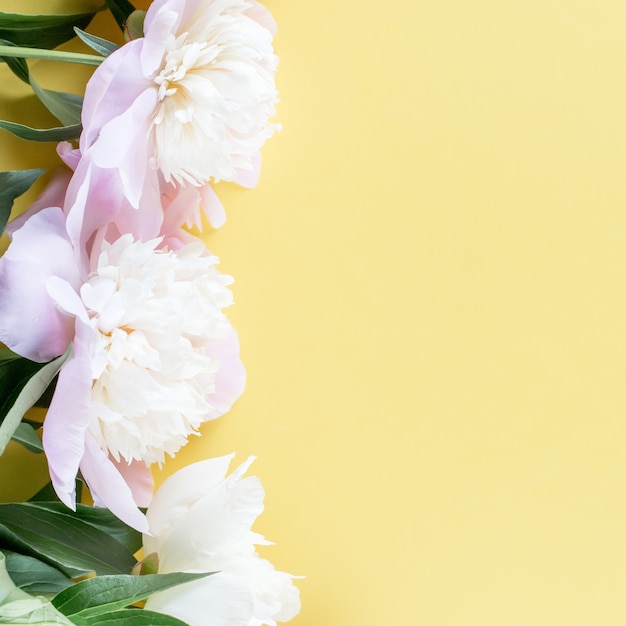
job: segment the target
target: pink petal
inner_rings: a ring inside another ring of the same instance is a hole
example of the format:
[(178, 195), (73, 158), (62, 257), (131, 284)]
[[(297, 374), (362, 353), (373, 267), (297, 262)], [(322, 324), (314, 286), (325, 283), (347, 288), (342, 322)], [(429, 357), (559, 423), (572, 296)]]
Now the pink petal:
[(261, 4), (255, 0), (251, 0), (253, 5), (243, 13), (247, 15), (269, 30), (272, 35), (275, 35), (277, 31), (277, 26), (275, 21), (269, 10)]
[(105, 59), (93, 74), (86, 87), (82, 113), (83, 132), (80, 141), (80, 148), (83, 155), (98, 137), (101, 129), (111, 120), (125, 112), (142, 92), (146, 90), (152, 83), (141, 75), (140, 56), (143, 39), (139, 39), (125, 44)]
[(65, 230), (63, 212), (58, 208), (48, 208), (32, 216), (13, 236), (13, 240), (0, 262), (0, 340), (17, 353), (37, 362), (45, 362), (64, 353), (73, 337), (73, 320), (58, 309), (45, 288), (49, 276), (59, 276), (73, 285), (79, 285), (80, 281), (75, 254)]
[(57, 154), (70, 169), (75, 170), (81, 157), (81, 152), (79, 149), (75, 149), (71, 143), (64, 140), (57, 145)]
[(180, 14), (184, 5), (184, 0), (173, 1), (169, 0), (162, 1), (156, 0), (148, 10), (144, 22), (144, 30), (145, 36), (143, 40), (140, 56), (141, 70), (145, 77), (152, 77), (162, 64), (167, 42), (170, 35), (175, 33), (180, 20)]
[(236, 332), (233, 328), (230, 334), (224, 341), (212, 343), (207, 352), (220, 360), (220, 366), (215, 379), (215, 393), (208, 397), (208, 402), (214, 407), (206, 419), (214, 419), (229, 411), (233, 404), (240, 396), (245, 388), (246, 374), (244, 366), (239, 357), (239, 344)]
[(261, 159), (260, 153), (257, 153), (251, 157), (251, 163), (252, 169), (248, 170), (240, 169), (236, 169), (236, 176), (234, 182), (246, 188), (252, 188), (256, 187), (260, 179)]
[(145, 533), (150, 532), (145, 515), (138, 508), (130, 488), (116, 467), (100, 448), (91, 434), (86, 431), (85, 438), (85, 453), (80, 464), (81, 471), (97, 506), (102, 506), (107, 508), (122, 521), (139, 531)]
[(134, 500), (139, 507), (148, 507), (151, 502), (154, 489), (154, 480), (150, 469), (145, 463), (138, 461), (134, 461), (130, 464), (124, 461), (117, 461), (110, 459), (124, 479), (131, 490)]
[(219, 228), (226, 222), (226, 215), (222, 204), (219, 198), (210, 184), (207, 184), (199, 189), (202, 207), (209, 222), (213, 228)]
[[(84, 336), (74, 342), (74, 354), (63, 366), (60, 372), (54, 395), (46, 416), (43, 428), (43, 445), (48, 461), (50, 474), (54, 488), (62, 502), (75, 509), (75, 480), (84, 451), (85, 433), (90, 419), (92, 378), (89, 352), (86, 348)], [(77, 330), (80, 335), (90, 331), (78, 320)]]
[[(157, 91), (155, 87), (145, 89), (125, 111), (104, 125), (97, 140), (90, 150), (89, 157), (93, 160), (94, 164), (102, 168), (116, 168), (119, 172), (125, 194), (133, 207), (137, 207), (141, 197), (151, 152), (149, 137), (150, 120), (157, 103)], [(121, 142), (120, 137), (125, 138)]]

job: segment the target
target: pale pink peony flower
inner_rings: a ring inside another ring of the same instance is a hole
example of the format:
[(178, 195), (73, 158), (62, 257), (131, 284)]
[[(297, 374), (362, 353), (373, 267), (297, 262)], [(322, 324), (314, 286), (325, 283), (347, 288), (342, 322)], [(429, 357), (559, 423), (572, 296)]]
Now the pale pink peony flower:
[(22, 356), (41, 363), (63, 354), (71, 345), (72, 355), (62, 367), (53, 399), (45, 419), (43, 441), (53, 484), (61, 500), (73, 508), (75, 478), (79, 469), (89, 486), (96, 504), (105, 506), (126, 523), (146, 532), (146, 519), (136, 506), (147, 506), (153, 493), (149, 465), (175, 453), (203, 422), (225, 413), (242, 392), (245, 378), (235, 333), (222, 311), (233, 300), (227, 285), (232, 281), (215, 270), (217, 261), (198, 240), (181, 244), (177, 251), (162, 247), (162, 239), (139, 240), (129, 233), (112, 239), (109, 227), (94, 231), (89, 244), (75, 246), (61, 208), (42, 208), (13, 233), (13, 239), (0, 264), (0, 341)]
[(80, 142), (80, 153), (91, 169), (112, 171), (119, 179), (124, 195), (135, 209), (154, 205), (154, 198), (164, 195), (172, 202), (181, 190), (188, 189), (185, 204), (193, 195), (193, 202), (204, 209), (213, 226), (218, 227), (224, 222), (224, 212), (208, 181), (226, 180), (249, 186), (256, 185), (260, 163), (260, 148), (277, 127), (268, 121), (273, 116), (277, 95), (274, 79), (277, 62), (272, 45), (275, 24), (269, 12), (255, 0), (155, 0), (147, 11), (144, 26), (145, 36), (127, 43), (108, 57), (96, 71), (87, 86), (83, 108), (83, 131)]
[(147, 513), (151, 535), (144, 535), (144, 554), (158, 553), (159, 573), (182, 571), (195, 572), (219, 572), (206, 578), (152, 595), (145, 608), (174, 616), (193, 626), (276, 626), (277, 621), (291, 620), (300, 610), (299, 591), (293, 584), (291, 575), (275, 570), (272, 564), (258, 555), (254, 546), (268, 543), (262, 536), (252, 531), (251, 526), (263, 509), (264, 490), (258, 477), (243, 477), (253, 459), (247, 461), (227, 477), (226, 473), (233, 454), (189, 465), (168, 478), (157, 491)]

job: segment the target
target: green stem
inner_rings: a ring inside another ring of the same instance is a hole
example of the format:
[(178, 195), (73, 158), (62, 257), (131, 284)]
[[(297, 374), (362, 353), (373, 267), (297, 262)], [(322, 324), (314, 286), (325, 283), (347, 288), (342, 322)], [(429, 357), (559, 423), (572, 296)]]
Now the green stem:
[(64, 62), (77, 63), (91, 65), (100, 65), (105, 58), (95, 55), (60, 51), (16, 46), (0, 45), (0, 57), (11, 57), (40, 59)]

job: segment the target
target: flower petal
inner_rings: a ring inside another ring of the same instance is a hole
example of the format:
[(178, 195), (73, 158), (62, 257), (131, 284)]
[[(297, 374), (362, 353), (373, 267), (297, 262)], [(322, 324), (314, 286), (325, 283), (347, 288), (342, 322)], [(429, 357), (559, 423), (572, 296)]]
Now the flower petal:
[(85, 436), (85, 453), (80, 464), (81, 471), (97, 506), (104, 506), (125, 523), (143, 533), (149, 532), (147, 520), (143, 513), (138, 509), (131, 490), (118, 470), (105, 453), (100, 449), (92, 435), (88, 431)]
[[(48, 462), (52, 483), (61, 501), (71, 508), (75, 508), (75, 480), (84, 451), (85, 432), (90, 418), (91, 364), (84, 337), (79, 337), (74, 343), (74, 355), (65, 363), (60, 372), (54, 395), (46, 416), (43, 428), (43, 444)], [(80, 335), (89, 331), (82, 322), (78, 321), (76, 325)]]
[(207, 350), (210, 356), (220, 359), (220, 366), (215, 377), (215, 393), (207, 397), (213, 408), (206, 419), (214, 419), (228, 412), (234, 403), (241, 395), (245, 387), (246, 373), (244, 366), (239, 356), (239, 343), (236, 331), (231, 328), (231, 332), (225, 340), (212, 343)]
[(200, 188), (199, 191), (201, 199), (201, 205), (206, 216), (212, 227), (216, 229), (221, 227), (226, 222), (226, 216), (224, 208), (219, 198), (210, 184), (207, 184)]
[(178, 618), (192, 626), (248, 626), (253, 614), (253, 598), (246, 585), (237, 577), (224, 572), (220, 572), (207, 578), (177, 586), (176, 588), (152, 595), (146, 603), (145, 609), (161, 612)]
[(152, 474), (148, 466), (144, 463), (136, 461), (129, 463), (122, 461), (118, 462), (114, 459), (110, 459), (124, 479), (131, 490), (134, 500), (139, 507), (148, 507), (152, 499), (154, 487), (154, 482)]
[(0, 340), (20, 355), (38, 362), (45, 362), (63, 353), (71, 341), (73, 333), (73, 321), (58, 309), (46, 290), (46, 282), (50, 276), (58, 276), (74, 285), (80, 282), (75, 255), (64, 227), (63, 212), (58, 208), (48, 208), (32, 216), (13, 236), (13, 240), (4, 256), (0, 260), (0, 289), (3, 295), (0, 299)]
[(152, 499), (147, 515), (153, 537), (144, 537), (144, 546), (147, 553), (160, 551), (161, 537), (166, 535), (173, 522), (185, 514), (192, 504), (214, 489), (224, 480), (234, 453), (224, 456), (205, 460), (185, 466), (163, 482)]

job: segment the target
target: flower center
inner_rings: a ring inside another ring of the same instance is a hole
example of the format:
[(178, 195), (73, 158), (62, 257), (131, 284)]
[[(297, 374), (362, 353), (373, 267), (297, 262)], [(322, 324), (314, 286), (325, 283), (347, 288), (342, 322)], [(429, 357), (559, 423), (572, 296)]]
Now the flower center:
[(190, 244), (175, 252), (155, 249), (161, 241), (133, 242), (131, 235), (125, 235), (101, 253), (96, 269), (81, 289), (81, 296), (99, 336), (99, 349), (94, 360), (91, 431), (103, 450), (118, 460), (140, 460), (147, 463), (164, 462), (165, 454), (174, 455), (205, 419), (211, 409), (210, 396), (214, 391), (219, 362), (207, 354), (207, 347), (225, 338), (231, 328), (221, 310), (232, 302), (232, 296), (226, 285), (232, 281), (215, 270), (217, 259), (207, 254), (202, 245)]

